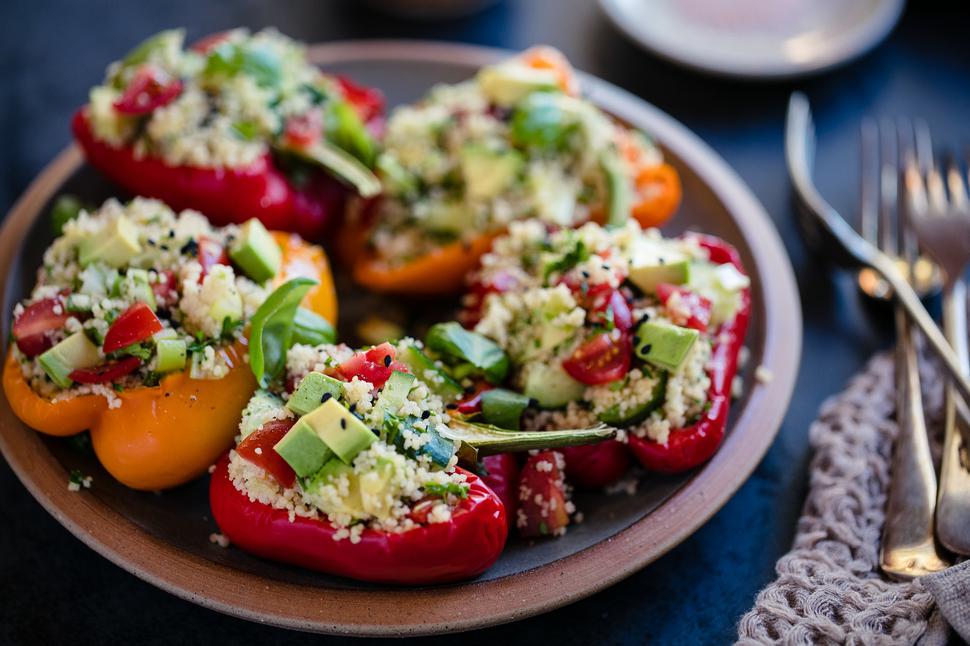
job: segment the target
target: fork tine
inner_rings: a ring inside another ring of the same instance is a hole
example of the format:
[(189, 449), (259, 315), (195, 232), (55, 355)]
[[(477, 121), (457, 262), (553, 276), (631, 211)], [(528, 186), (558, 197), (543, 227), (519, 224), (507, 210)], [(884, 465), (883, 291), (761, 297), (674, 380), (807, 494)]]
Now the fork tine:
[(947, 210), (948, 205), (945, 185), (939, 167), (935, 162), (932, 149), (932, 139), (928, 125), (925, 120), (917, 120), (915, 124), (916, 149), (919, 166), (925, 178), (928, 205), (931, 212), (935, 214), (941, 214)]
[[(906, 211), (905, 215), (910, 218), (926, 213), (928, 205), (927, 189), (920, 171), (920, 164), (917, 154), (917, 143), (916, 134), (908, 121), (900, 119), (899, 124), (899, 131), (900, 158), (902, 162), (902, 182), (904, 189), (904, 204)], [(924, 155), (931, 154), (931, 150), (927, 150)], [(929, 143), (924, 141), (924, 147)]]
[(946, 177), (946, 183), (950, 197), (950, 201), (954, 209), (966, 212), (968, 205), (968, 195), (966, 185), (961, 173), (959, 164), (955, 156), (952, 152), (948, 152), (944, 162)]
[(878, 229), (880, 177), (878, 131), (876, 123), (870, 118), (864, 118), (860, 126), (860, 216), (859, 229), (861, 236), (874, 245), (878, 245)]
[(898, 195), (897, 140), (897, 130), (889, 119), (885, 119), (880, 122), (879, 128), (880, 142), (880, 165), (879, 186), (880, 204), (879, 208), (880, 232), (880, 247), (883, 252), (894, 256), (899, 254), (899, 240), (896, 225), (894, 221)]

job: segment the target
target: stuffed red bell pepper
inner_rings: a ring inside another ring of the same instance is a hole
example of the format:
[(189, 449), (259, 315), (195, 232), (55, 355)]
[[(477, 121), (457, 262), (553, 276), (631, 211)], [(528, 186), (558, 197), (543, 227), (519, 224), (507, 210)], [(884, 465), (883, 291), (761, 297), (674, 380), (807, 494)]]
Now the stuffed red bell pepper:
[(380, 127), (383, 99), (378, 92), (354, 85), (348, 80), (326, 75), (307, 61), (303, 47), (271, 29), (252, 34), (240, 29), (213, 36), (191, 48), (183, 48), (184, 30), (168, 30), (155, 35), (109, 67), (105, 83), (91, 89), (89, 103), (74, 114), (72, 130), (89, 163), (133, 194), (160, 198), (176, 209), (191, 208), (201, 211), (221, 225), (257, 217), (270, 229), (294, 231), (308, 238), (317, 238), (341, 215), (348, 195), (371, 197), (380, 192), (380, 183), (369, 169), (375, 158), (374, 130)]
[[(258, 372), (267, 388), (257, 392), (243, 412), (238, 444), (213, 474), (209, 496), (214, 517), (224, 535), (236, 546), (263, 557), (362, 580), (415, 584), (437, 583), (474, 577), (489, 567), (501, 554), (507, 535), (507, 513), (503, 498), (512, 495), (515, 462), (506, 457), (485, 458), (500, 465), (508, 485), (498, 496), (478, 476), (457, 466), (460, 459), (472, 463), (483, 455), (589, 442), (612, 436), (612, 431), (601, 427), (548, 433), (529, 433), (468, 422), (453, 403), (468, 396), (462, 383), (472, 374), (500, 381), (508, 363), (498, 346), (459, 327), (446, 326), (431, 329), (425, 344), (408, 338), (355, 352), (343, 345), (291, 345), (273, 370)], [(487, 400), (492, 421), (516, 422), (524, 409), (521, 397), (506, 391), (508, 400)], [(264, 333), (280, 334), (282, 317)]]
[[(616, 483), (629, 469), (631, 454), (650, 470), (671, 473), (696, 467), (711, 457), (723, 438), (738, 354), (744, 339), (750, 311), (749, 281), (732, 246), (716, 238), (690, 234), (677, 238), (665, 238), (655, 229), (642, 229), (635, 220), (611, 229), (590, 222), (577, 229), (556, 229), (536, 220), (512, 223), (508, 234), (495, 240), (491, 251), (484, 255), (465, 302), (462, 320), (475, 332), (492, 340), (509, 355), (507, 384), (533, 403), (521, 422), (527, 430), (588, 427), (599, 422), (621, 430), (617, 439), (557, 451), (565, 477), (558, 477), (558, 462), (548, 458), (524, 469), (519, 488), (532, 492), (541, 488), (543, 499), (568, 499), (568, 485), (598, 489)], [(518, 513), (519, 527), (526, 535), (558, 532), (562, 519), (553, 525), (539, 523), (525, 506)]]

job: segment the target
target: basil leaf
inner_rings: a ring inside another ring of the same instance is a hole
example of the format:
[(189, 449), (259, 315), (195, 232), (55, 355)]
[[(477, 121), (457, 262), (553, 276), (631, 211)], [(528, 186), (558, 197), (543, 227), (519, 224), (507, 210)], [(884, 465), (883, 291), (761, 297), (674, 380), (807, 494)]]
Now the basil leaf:
[(529, 148), (545, 151), (559, 151), (569, 149), (574, 133), (578, 131), (579, 124), (573, 115), (568, 114), (557, 101), (557, 95), (544, 92), (537, 92), (530, 95), (513, 113), (510, 124), (510, 132), (513, 142), (520, 147)]
[(286, 354), (292, 343), (295, 321), (300, 303), (306, 294), (317, 282), (308, 278), (295, 278), (279, 286), (264, 302), (255, 313), (251, 321), (250, 338), (250, 367), (260, 385), (266, 387), (284, 371), (286, 360)]
[(435, 324), (428, 332), (425, 342), (429, 348), (452, 359), (468, 362), (483, 373), (487, 380), (493, 383), (500, 383), (506, 377), (509, 367), (509, 361), (505, 352), (491, 340), (479, 334), (466, 330), (456, 322)]
[(310, 310), (299, 307), (294, 318), (293, 339), (293, 344), (301, 344), (314, 346), (336, 342), (336, 331), (327, 319)]

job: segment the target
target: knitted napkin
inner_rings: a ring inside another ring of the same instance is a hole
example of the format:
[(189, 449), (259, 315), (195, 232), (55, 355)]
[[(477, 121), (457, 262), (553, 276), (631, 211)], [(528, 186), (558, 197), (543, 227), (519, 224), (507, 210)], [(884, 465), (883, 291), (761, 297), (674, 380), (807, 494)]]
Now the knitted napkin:
[[(944, 644), (956, 634), (970, 642), (970, 561), (916, 581), (896, 582), (884, 578), (879, 569), (879, 546), (889, 481), (892, 446), (897, 430), (894, 419), (895, 387), (892, 355), (887, 353), (876, 356), (861, 373), (854, 377), (845, 391), (827, 400), (809, 431), (814, 455), (811, 465), (810, 489), (797, 529), (793, 547), (776, 565), (777, 579), (759, 593), (753, 607), (738, 624), (738, 645), (768, 644), (805, 645), (824, 643), (855, 644)], [(929, 360), (920, 363), (927, 420), (937, 455), (942, 428), (943, 383), (939, 372)]]

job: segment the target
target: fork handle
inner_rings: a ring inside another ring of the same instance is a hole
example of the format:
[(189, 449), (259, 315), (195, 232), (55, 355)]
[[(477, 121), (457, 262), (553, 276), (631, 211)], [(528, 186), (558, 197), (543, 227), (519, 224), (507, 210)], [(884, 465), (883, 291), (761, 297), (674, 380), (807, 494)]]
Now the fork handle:
[(937, 495), (937, 485), (926, 430), (915, 342), (911, 325), (902, 308), (896, 306), (897, 343), (896, 348), (896, 415), (898, 432), (894, 447), (880, 559), (882, 571), (895, 579), (909, 579), (945, 569), (948, 564), (939, 556), (934, 539), (934, 511)]
[[(958, 411), (958, 407), (965, 409), (965, 404), (958, 396), (953, 386), (948, 384), (945, 394), (944, 408), (945, 412), (944, 440), (936, 515), (936, 526), (938, 539), (948, 550), (963, 555), (970, 555), (970, 473), (963, 459), (967, 446), (966, 433), (970, 428), (966, 420), (966, 410)], [(966, 286), (963, 280), (958, 280), (944, 293), (943, 314), (945, 334), (955, 352), (965, 375), (970, 369), (967, 344), (967, 298)]]

